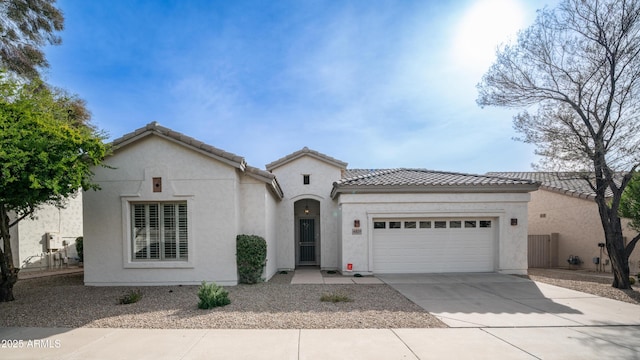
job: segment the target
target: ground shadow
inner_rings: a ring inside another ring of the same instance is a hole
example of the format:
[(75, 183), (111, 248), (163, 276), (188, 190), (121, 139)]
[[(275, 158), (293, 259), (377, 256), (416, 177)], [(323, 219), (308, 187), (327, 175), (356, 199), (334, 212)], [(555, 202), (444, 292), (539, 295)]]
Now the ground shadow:
[[(454, 274), (387, 274), (377, 276), (382, 280), (412, 301), (432, 313), (469, 313), (492, 314), (581, 314), (581, 312), (571, 307), (555, 302), (551, 289), (545, 294), (535, 282), (524, 278), (494, 273), (478, 274)], [(564, 297), (568, 293), (572, 296), (586, 296), (578, 292), (567, 290), (557, 294)]]

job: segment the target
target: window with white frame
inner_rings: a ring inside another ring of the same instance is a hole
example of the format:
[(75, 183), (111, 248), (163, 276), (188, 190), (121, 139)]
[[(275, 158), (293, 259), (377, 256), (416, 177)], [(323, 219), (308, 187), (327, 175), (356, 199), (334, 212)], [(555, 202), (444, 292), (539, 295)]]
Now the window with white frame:
[(132, 261), (169, 261), (176, 260), (187, 261), (188, 255), (187, 204), (183, 202), (169, 202), (165, 203), (131, 203), (132, 247)]

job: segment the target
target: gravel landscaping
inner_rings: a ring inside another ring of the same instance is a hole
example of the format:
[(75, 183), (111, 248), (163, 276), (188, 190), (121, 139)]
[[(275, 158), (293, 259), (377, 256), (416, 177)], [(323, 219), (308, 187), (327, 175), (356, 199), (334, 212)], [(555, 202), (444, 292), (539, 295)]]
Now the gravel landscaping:
[(528, 269), (528, 277), (532, 280), (558, 286), (625, 302), (636, 304), (640, 304), (640, 293), (636, 284), (633, 290), (621, 290), (612, 287), (612, 275), (607, 273), (599, 273), (586, 270), (537, 269)]
[[(77, 273), (19, 280), (14, 288), (15, 302), (0, 303), (0, 327), (78, 327), (147, 328), (298, 329), (347, 328), (423, 328), (446, 327), (443, 323), (386, 285), (290, 285), (292, 273), (275, 275), (269, 282), (255, 285), (240, 285), (228, 288), (231, 305), (209, 310), (197, 309), (197, 286), (115, 287), (84, 287), (83, 275)], [(574, 271), (550, 269), (530, 269), (528, 277), (533, 280), (640, 305), (640, 294), (637, 287), (633, 290), (619, 290), (611, 287), (610, 275), (585, 271)], [(118, 298), (132, 290), (140, 289), (144, 297), (138, 302), (126, 305), (118, 305)], [(320, 298), (325, 294), (335, 294), (347, 297), (351, 302), (321, 302)]]
[[(0, 303), (0, 327), (98, 327), (121, 328), (193, 328), (260, 329), (385, 328), (416, 328), (447, 327), (443, 323), (386, 285), (290, 285), (292, 273), (275, 275), (268, 283), (227, 287), (231, 301), (230, 305), (209, 310), (197, 309), (197, 286), (117, 287), (84, 287), (82, 274), (65, 275), (21, 280), (14, 286), (15, 302)], [(118, 298), (131, 290), (140, 289), (144, 297), (137, 303), (125, 305), (118, 304)], [(320, 298), (327, 293), (334, 293), (347, 296), (352, 302), (321, 302)]]

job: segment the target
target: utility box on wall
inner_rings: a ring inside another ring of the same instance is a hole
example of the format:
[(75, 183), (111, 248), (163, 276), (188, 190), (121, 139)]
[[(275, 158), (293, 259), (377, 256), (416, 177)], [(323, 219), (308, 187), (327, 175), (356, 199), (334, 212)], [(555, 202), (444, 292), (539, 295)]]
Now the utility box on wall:
[(63, 249), (64, 246), (62, 238), (60, 234), (58, 233), (48, 233), (46, 234), (47, 244), (47, 250), (56, 250)]

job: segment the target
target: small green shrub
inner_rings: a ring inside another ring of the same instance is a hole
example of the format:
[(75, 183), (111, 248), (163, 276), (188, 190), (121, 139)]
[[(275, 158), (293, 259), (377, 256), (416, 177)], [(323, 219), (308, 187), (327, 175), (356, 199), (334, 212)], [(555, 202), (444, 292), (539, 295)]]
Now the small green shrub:
[(198, 295), (200, 300), (198, 304), (198, 308), (203, 309), (210, 309), (215, 307), (228, 305), (231, 301), (228, 297), (228, 292), (221, 287), (214, 283), (207, 284), (204, 280), (199, 288)]
[(267, 246), (266, 241), (262, 237), (254, 235), (238, 235), (236, 239), (237, 251), (237, 263), (239, 279), (239, 283), (252, 284), (260, 282), (264, 266), (266, 265)]
[(634, 285), (636, 282), (635, 278), (633, 277), (629, 277), (630, 285)]
[(130, 304), (138, 302), (142, 297), (142, 293), (141, 291), (136, 289), (137, 290), (130, 290), (128, 293), (124, 294), (118, 298), (118, 303), (121, 304)]
[(342, 294), (336, 293), (326, 293), (321, 296), (320, 301), (325, 302), (331, 302), (335, 303), (340, 302), (352, 302), (353, 300), (347, 296)]
[(76, 249), (79, 259), (80, 262), (83, 262), (83, 237), (81, 236), (79, 237), (77, 237), (75, 241), (75, 245)]

